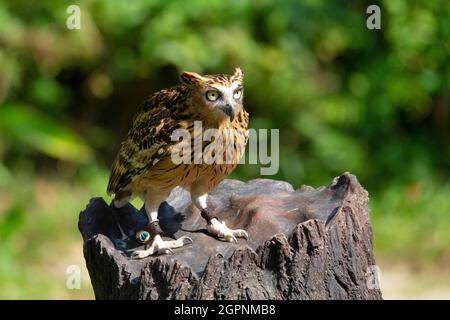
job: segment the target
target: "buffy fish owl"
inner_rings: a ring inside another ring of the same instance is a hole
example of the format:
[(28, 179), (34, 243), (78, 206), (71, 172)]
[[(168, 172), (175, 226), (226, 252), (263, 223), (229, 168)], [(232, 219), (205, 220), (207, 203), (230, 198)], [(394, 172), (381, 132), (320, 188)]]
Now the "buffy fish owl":
[[(248, 124), (249, 116), (243, 106), (243, 73), (238, 67), (232, 75), (202, 75), (192, 72), (182, 72), (180, 85), (157, 92), (142, 104), (134, 118), (132, 126), (122, 144), (112, 167), (107, 190), (110, 195), (114, 194), (113, 206), (117, 209), (123, 207), (135, 196), (140, 196), (144, 201), (144, 207), (150, 223), (144, 230), (136, 232), (137, 239), (144, 243), (148, 244), (147, 249), (133, 252), (133, 258), (142, 258), (156, 253), (165, 254), (192, 241), (189, 237), (183, 236), (176, 240), (166, 240), (162, 238), (163, 233), (158, 221), (158, 207), (168, 196), (173, 188), (180, 186), (190, 192), (193, 205), (198, 208), (202, 217), (206, 220), (208, 232), (225, 241), (237, 241), (236, 237), (248, 239), (247, 231), (240, 229), (234, 231), (207, 210), (207, 194), (235, 169), (245, 150), (248, 136)], [(202, 139), (203, 133), (196, 130), (200, 123), (202, 130), (215, 130), (215, 139)], [(181, 131), (190, 136), (189, 140), (184, 139), (184, 144), (173, 138), (173, 133)], [(200, 137), (200, 150), (196, 150), (195, 141)], [(184, 161), (174, 161), (174, 154), (178, 154)], [(214, 152), (206, 152), (209, 147)]]

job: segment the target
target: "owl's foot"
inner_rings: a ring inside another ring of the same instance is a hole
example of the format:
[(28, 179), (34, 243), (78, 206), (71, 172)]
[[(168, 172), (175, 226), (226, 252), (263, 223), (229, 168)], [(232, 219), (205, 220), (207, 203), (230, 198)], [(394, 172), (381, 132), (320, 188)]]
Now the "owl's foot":
[(176, 240), (172, 240), (166, 241), (162, 240), (161, 235), (156, 235), (153, 239), (152, 243), (148, 249), (144, 250), (137, 250), (132, 253), (131, 258), (134, 259), (141, 259), (150, 256), (154, 254), (164, 254), (173, 253), (173, 249), (182, 247), (187, 244), (193, 242), (192, 239), (186, 236), (183, 236)]
[(140, 259), (156, 254), (164, 254), (173, 253), (173, 249), (182, 247), (189, 243), (193, 243), (193, 240), (189, 237), (183, 236), (176, 240), (172, 240), (164, 241), (161, 237), (162, 231), (157, 221), (155, 221), (146, 228), (148, 230), (139, 231), (136, 235), (137, 241), (145, 244), (150, 241), (150, 234), (154, 234), (152, 242), (150, 246), (144, 250), (137, 250), (132, 253), (131, 258), (134, 259)]
[(215, 216), (211, 216), (206, 210), (202, 210), (201, 214), (207, 221), (207, 228), (209, 232), (217, 236), (220, 240), (229, 242), (233, 242), (237, 243), (237, 238), (244, 238), (247, 240), (250, 238), (246, 230), (240, 229), (229, 229), (226, 225), (225, 221), (220, 222)]

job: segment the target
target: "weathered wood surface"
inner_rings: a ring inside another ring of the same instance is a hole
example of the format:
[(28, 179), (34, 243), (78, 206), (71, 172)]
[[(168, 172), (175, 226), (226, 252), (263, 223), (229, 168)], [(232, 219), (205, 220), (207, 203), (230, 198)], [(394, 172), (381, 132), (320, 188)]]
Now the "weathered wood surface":
[(235, 180), (224, 180), (208, 199), (208, 207), (231, 228), (244, 228), (250, 233), (249, 242), (241, 239), (235, 244), (220, 241), (207, 234), (204, 221), (196, 209), (192, 212), (189, 194), (181, 189), (174, 190), (166, 203), (162, 204), (159, 211), (160, 222), (166, 236), (173, 237), (188, 235), (194, 240), (193, 244), (176, 250), (174, 255), (149, 257), (141, 260), (130, 260), (130, 252), (139, 245), (134, 240), (134, 233), (147, 223), (146, 215), (130, 205), (122, 209), (119, 216), (121, 224), (130, 237), (126, 250), (117, 249), (114, 244), (120, 235), (113, 218), (113, 209), (100, 198), (93, 198), (84, 211), (80, 213), (79, 228), (84, 240), (84, 254), (94, 290), (97, 299), (381, 299), (381, 292), (370, 285), (375, 262), (373, 254), (372, 231), (368, 206), (368, 194), (353, 175), (346, 173), (333, 180), (329, 186), (315, 189), (306, 185), (295, 191), (289, 183), (274, 180), (258, 179), (246, 183)]

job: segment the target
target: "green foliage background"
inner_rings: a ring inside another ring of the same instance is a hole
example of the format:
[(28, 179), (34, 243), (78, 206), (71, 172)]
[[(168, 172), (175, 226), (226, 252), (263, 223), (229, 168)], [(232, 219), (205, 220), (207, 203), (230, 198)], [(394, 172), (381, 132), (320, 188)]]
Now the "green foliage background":
[[(179, 72), (186, 70), (207, 73), (228, 73), (240, 65), (245, 73), (245, 100), (253, 128), (280, 128), (280, 171), (274, 178), (286, 180), (296, 187), (306, 183), (318, 188), (346, 170), (355, 174), (370, 194), (376, 254), (390, 261), (402, 261), (418, 268), (430, 264), (438, 268), (448, 267), (450, 262), (450, 146), (449, 142), (450, 6), (446, 0), (428, 1), (385, 0), (379, 3), (382, 15), (382, 30), (367, 30), (366, 1), (313, 0), (145, 1), (19, 1), (0, 1), (0, 298), (70, 298), (93, 297), (85, 274), (81, 291), (72, 292), (65, 289), (66, 266), (73, 263), (82, 265), (81, 240), (77, 230), (77, 214), (92, 196), (105, 196), (109, 167), (139, 103), (156, 90), (177, 84)], [(77, 3), (81, 9), (81, 30), (66, 29), (67, 7)], [(259, 177), (259, 165), (241, 165), (232, 176), (246, 180)]]

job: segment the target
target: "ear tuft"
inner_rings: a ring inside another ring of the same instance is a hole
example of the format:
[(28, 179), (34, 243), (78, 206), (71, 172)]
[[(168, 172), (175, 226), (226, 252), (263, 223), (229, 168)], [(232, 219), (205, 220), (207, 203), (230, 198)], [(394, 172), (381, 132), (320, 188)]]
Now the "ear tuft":
[(195, 85), (203, 82), (207, 80), (207, 79), (200, 75), (194, 72), (192, 72), (184, 71), (180, 76), (181, 82), (186, 85)]
[(235, 71), (232, 77), (233, 80), (243, 81), (243, 73), (240, 67), (237, 67), (236, 69), (235, 67)]

